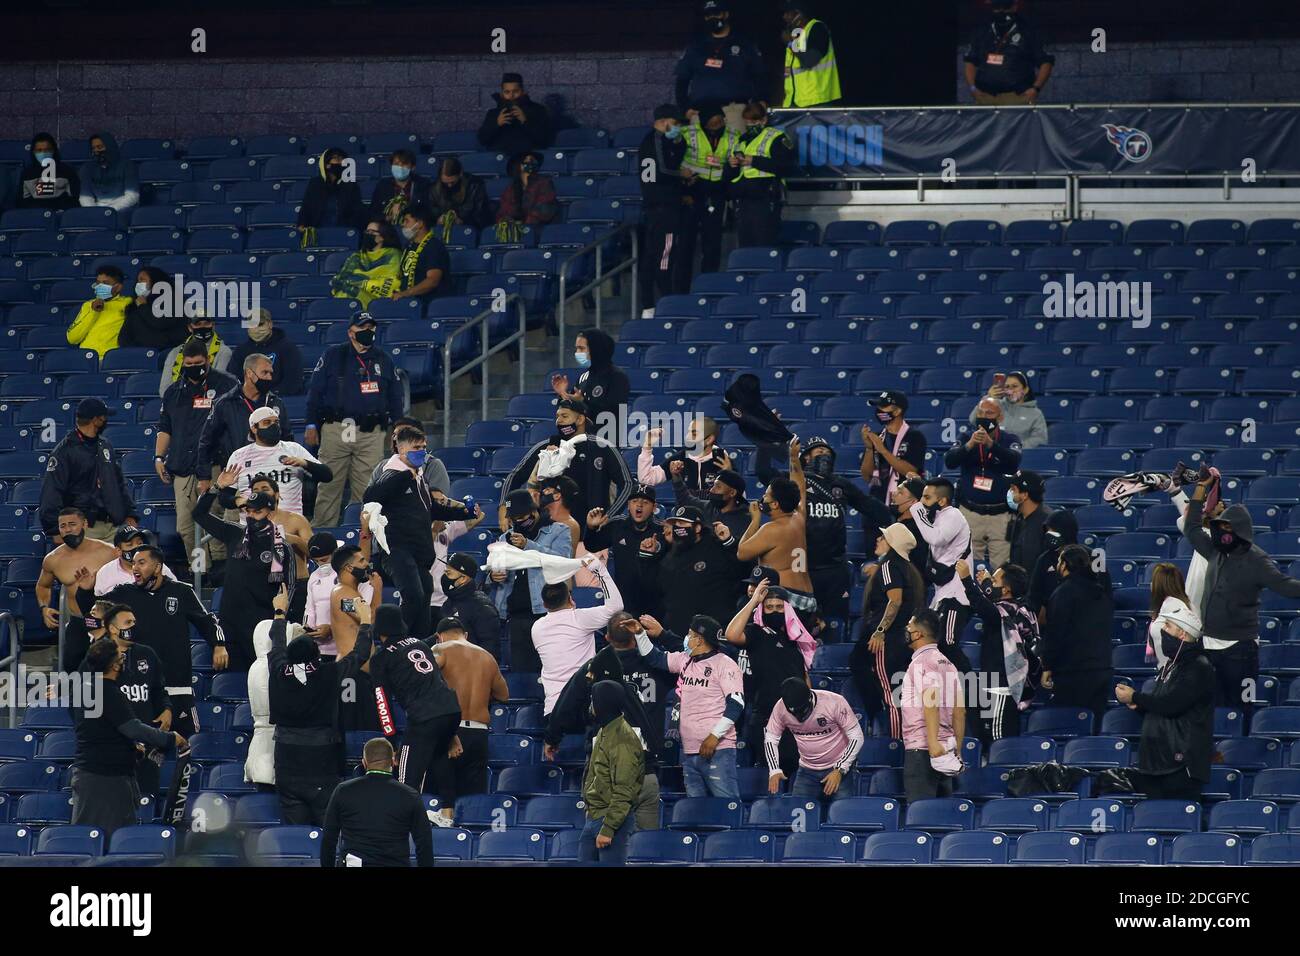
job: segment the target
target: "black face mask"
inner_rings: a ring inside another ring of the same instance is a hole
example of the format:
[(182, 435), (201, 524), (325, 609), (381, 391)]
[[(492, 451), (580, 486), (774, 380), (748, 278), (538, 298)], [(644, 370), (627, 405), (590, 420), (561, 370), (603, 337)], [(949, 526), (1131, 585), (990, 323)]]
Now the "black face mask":
[(72, 534), (64, 534), (63, 541), (69, 548), (74, 549), (78, 548), (85, 538), (85, 531)]
[(1177, 655), (1185, 642), (1168, 631), (1162, 629), (1161, 634), (1161, 650), (1166, 659), (1172, 661)]
[(85, 616), (83, 619), (84, 626), (89, 631), (97, 630), (103, 626), (103, 621), (100, 619), (93, 616)]
[(814, 458), (809, 461), (806, 467), (807, 472), (819, 477), (827, 477), (831, 475), (833, 470), (833, 458), (829, 455), (822, 455)]
[(182, 366), (182, 374), (187, 381), (193, 383), (199, 383), (204, 379), (207, 373), (207, 369), (206, 365), (195, 365), (191, 366)]
[(923, 506), (928, 520), (932, 525), (941, 509), (939, 504)]
[(759, 509), (762, 514), (771, 514), (771, 505), (765, 498), (759, 501)]
[(375, 342), (376, 338), (376, 330), (370, 329), (360, 329), (355, 332), (356, 343), (366, 348), (372, 347)]
[(128, 642), (133, 641), (134, 628), (124, 628), (119, 630), (117, 635), (118, 639)]
[(327, 166), (327, 174), (330, 179), (339, 179), (342, 174), (342, 164), (332, 164)]
[(260, 396), (266, 395), (271, 389), (272, 382), (268, 379), (257, 379), (253, 381), (255, 389)]
[(1063, 537), (1060, 532), (1054, 531), (1048, 531), (1044, 533), (1044, 538), (1048, 548), (1053, 549), (1059, 548), (1063, 542)]
[(976, 426), (981, 428), (991, 433), (997, 429), (998, 423), (996, 419), (977, 419)]
[(349, 569), (352, 576), (358, 583), (364, 583), (369, 580), (370, 572), (370, 568), (366, 566), (364, 567), (356, 567)]
[(1004, 29), (1009, 28), (1016, 18), (1015, 12), (995, 12), (993, 16), (996, 24)]
[(449, 594), (457, 588), (459, 584), (451, 579), (448, 575), (445, 574), (440, 577), (440, 584), (444, 594)]
[(270, 529), (271, 522), (269, 518), (255, 518), (249, 517), (247, 520), (247, 526), (249, 530), (255, 533), (260, 534)]
[(675, 548), (682, 549), (693, 546), (697, 542), (698, 536), (693, 527), (689, 526), (674, 526), (672, 531)]
[(520, 517), (511, 519), (512, 525), (512, 529), (522, 534), (528, 534), (534, 530), (537, 524), (537, 517), (533, 515)]
[(272, 445), (276, 444), (280, 441), (282, 434), (282, 428), (277, 424), (260, 428), (257, 433), (260, 441), (268, 445)]
[(704, 23), (711, 33), (719, 33), (725, 28), (726, 22), (723, 18), (707, 18)]
[(194, 338), (206, 344), (211, 342), (215, 334), (215, 330), (211, 328), (201, 328), (203, 329), (192, 330), (190, 334)]
[(557, 431), (560, 436), (565, 439), (570, 439), (578, 433), (578, 426), (575, 424), (562, 425), (557, 423)]
[(1213, 543), (1215, 548), (1220, 552), (1226, 554), (1232, 551), (1237, 547), (1239, 540), (1236, 534), (1229, 530), (1218, 531), (1214, 536)]

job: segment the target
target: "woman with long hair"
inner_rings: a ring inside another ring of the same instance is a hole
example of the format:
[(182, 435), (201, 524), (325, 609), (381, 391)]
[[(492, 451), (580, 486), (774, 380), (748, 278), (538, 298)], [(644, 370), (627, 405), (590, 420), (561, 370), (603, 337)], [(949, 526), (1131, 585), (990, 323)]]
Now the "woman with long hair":
[(330, 283), (333, 297), (357, 300), (364, 311), (374, 298), (386, 298), (399, 287), (399, 266), (401, 255), (401, 242), (394, 227), (384, 219), (368, 222), (364, 231), (362, 250), (350, 255)]
[(1153, 567), (1151, 586), (1151, 618), (1148, 630), (1147, 651), (1147, 660), (1156, 660), (1158, 667), (1163, 667), (1166, 661), (1161, 644), (1161, 627), (1157, 620), (1166, 598), (1175, 597), (1186, 605), (1191, 605), (1186, 589), (1184, 575), (1177, 565), (1167, 562), (1160, 562)]

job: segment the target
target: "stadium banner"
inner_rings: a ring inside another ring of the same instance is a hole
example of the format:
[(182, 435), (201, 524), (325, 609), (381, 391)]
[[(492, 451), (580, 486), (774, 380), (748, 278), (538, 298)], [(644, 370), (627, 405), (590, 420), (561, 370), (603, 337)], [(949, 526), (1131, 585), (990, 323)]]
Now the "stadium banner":
[(1254, 174), (1300, 171), (1300, 106), (1203, 107), (1179, 105), (1019, 108), (816, 109), (775, 111), (773, 120), (790, 135), (802, 173), (807, 176), (942, 175), (946, 171), (953, 177), (996, 174), (1131, 174), (1135, 176), (1227, 173), (1251, 182)]

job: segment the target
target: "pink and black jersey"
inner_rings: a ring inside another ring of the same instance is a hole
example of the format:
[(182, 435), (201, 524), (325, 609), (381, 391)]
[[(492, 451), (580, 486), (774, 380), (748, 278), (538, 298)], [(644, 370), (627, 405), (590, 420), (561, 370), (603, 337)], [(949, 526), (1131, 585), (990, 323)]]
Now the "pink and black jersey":
[(814, 705), (807, 719), (800, 721), (791, 714), (783, 701), (778, 700), (771, 713), (764, 735), (765, 751), (769, 770), (774, 772), (780, 768), (779, 743), (785, 730), (790, 730), (798, 747), (800, 767), (816, 771), (851, 770), (864, 739), (857, 717), (844, 697), (832, 691), (813, 691)]

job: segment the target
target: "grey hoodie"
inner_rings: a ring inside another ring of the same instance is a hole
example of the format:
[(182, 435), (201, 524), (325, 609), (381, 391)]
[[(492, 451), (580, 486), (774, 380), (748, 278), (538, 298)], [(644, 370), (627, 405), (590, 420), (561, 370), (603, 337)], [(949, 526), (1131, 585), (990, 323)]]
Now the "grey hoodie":
[(1202, 527), (1203, 500), (1189, 500), (1184, 522), (1184, 534), (1196, 552), (1206, 558), (1208, 566), (1200, 611), (1204, 624), (1203, 635), (1226, 641), (1258, 640), (1260, 593), (1265, 587), (1292, 599), (1300, 599), (1300, 580), (1291, 578), (1282, 573), (1267, 554), (1253, 543), (1253, 525), (1248, 511), (1243, 505), (1234, 505), (1224, 510), (1214, 523), (1226, 522), (1240, 540), (1236, 548), (1226, 554), (1219, 551), (1213, 543), (1217, 534)]
[[(1042, 412), (1037, 406), (1036, 399), (1031, 398), (1016, 404), (1010, 403), (1003, 399), (995, 399), (1004, 412), (1004, 419), (1001, 424), (1002, 429), (1018, 435), (1023, 449), (1035, 448), (1046, 444), (1048, 440), (1048, 427)], [(970, 411), (969, 420), (973, 426), (977, 416), (978, 403)]]

